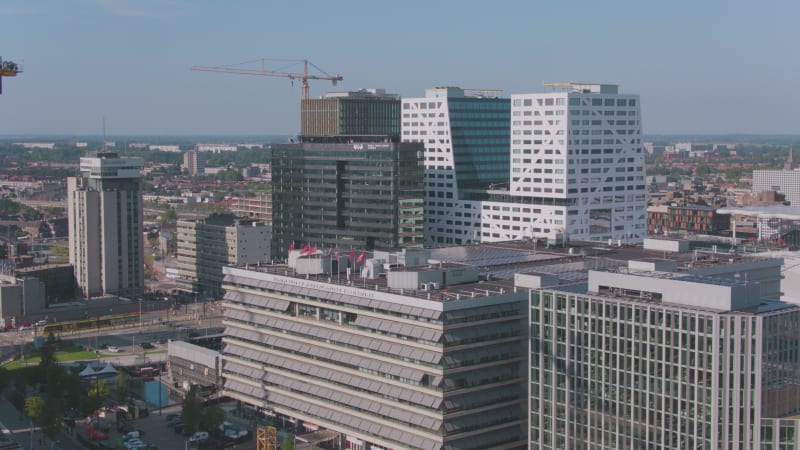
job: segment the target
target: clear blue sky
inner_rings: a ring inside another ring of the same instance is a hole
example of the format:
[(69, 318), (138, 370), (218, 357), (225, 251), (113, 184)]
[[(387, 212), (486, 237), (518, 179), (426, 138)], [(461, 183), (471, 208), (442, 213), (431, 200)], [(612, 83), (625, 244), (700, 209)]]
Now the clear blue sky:
[[(345, 77), (336, 91), (379, 86), (408, 97), (422, 96), (426, 87), (446, 85), (503, 89), (506, 95), (542, 91), (541, 82), (558, 81), (617, 82), (623, 92), (641, 94), (644, 133), (800, 133), (800, 26), (800, 3), (795, 0), (755, 2), (713, 0), (705, 1), (618, 1), (512, 2), (407, 0), (392, 2), (373, 1), (59, 0), (0, 0), (0, 56), (24, 64), (24, 74), (4, 79), (0, 105), (0, 134), (99, 134), (104, 115), (109, 134), (290, 134), (299, 131), (299, 84), (292, 87), (287, 79), (189, 71), (192, 65), (223, 65), (260, 58), (307, 58), (330, 73)], [(312, 97), (333, 89), (326, 81), (311, 82)]]

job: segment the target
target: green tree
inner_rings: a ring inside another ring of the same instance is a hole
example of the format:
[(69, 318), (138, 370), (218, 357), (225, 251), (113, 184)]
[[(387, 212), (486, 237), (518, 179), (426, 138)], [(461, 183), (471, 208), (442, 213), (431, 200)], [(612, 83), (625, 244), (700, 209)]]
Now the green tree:
[(208, 430), (213, 430), (219, 425), (224, 422), (225, 417), (225, 413), (223, 409), (217, 405), (215, 405), (204, 409), (202, 415), (201, 419), (200, 424), (201, 429)]
[(288, 436), (286, 437), (285, 437), (281, 444), (281, 450), (294, 450), (295, 448), (294, 436)]
[(98, 380), (93, 382), (87, 393), (82, 409), (85, 414), (88, 414), (100, 407), (108, 398), (110, 390), (103, 380)]
[(41, 425), (45, 434), (51, 439), (55, 437), (59, 432), (61, 428), (63, 411), (63, 407), (61, 401), (49, 401), (41, 415)]
[(177, 220), (177, 212), (173, 209), (170, 208), (161, 213), (159, 221), (161, 225), (170, 224), (174, 224)]
[(120, 370), (117, 375), (116, 380), (116, 394), (118, 401), (124, 402), (127, 398), (129, 393), (129, 389), (127, 377), (124, 371)]
[(41, 417), (46, 405), (45, 401), (42, 397), (36, 396), (31, 396), (25, 399), (25, 413), (35, 421), (37, 421)]
[(189, 433), (193, 433), (199, 430), (203, 413), (203, 407), (201, 399), (199, 397), (196, 386), (192, 386), (184, 399), (182, 407), (181, 418), (185, 426), (185, 430)]
[(695, 174), (699, 177), (704, 177), (708, 176), (711, 172), (711, 168), (707, 165), (699, 165), (695, 170)]

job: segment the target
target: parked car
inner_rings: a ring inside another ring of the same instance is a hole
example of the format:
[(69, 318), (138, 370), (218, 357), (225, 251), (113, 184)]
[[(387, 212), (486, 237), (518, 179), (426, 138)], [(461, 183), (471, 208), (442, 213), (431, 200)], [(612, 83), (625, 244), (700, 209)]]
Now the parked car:
[(208, 432), (202, 431), (198, 431), (191, 435), (188, 440), (191, 443), (197, 443), (202, 442), (208, 439), (210, 437), (209, 436)]
[(180, 417), (178, 414), (167, 414), (165, 417), (165, 421), (168, 422), (172, 421)]
[(144, 342), (140, 344), (140, 347), (143, 349), (154, 349), (155, 347), (154, 345), (148, 342)]
[(119, 347), (113, 346), (108, 346), (107, 349), (107, 351), (113, 353), (117, 353), (121, 352), (121, 349)]

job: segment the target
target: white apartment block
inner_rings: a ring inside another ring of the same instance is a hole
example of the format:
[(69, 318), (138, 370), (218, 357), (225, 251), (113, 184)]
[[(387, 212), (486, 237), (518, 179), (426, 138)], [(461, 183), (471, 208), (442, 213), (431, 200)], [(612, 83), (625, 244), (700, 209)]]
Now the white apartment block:
[(425, 229), (427, 246), (453, 245), (536, 238), (559, 242), (569, 239), (641, 243), (646, 235), (646, 204), (644, 152), (641, 139), (641, 121), (638, 95), (619, 94), (617, 85), (564, 83), (552, 86), (560, 90), (546, 93), (513, 95), (510, 100), (494, 96), (495, 91), (467, 91), (457, 88), (426, 89), (426, 97), (402, 99), (402, 140), (425, 143)]
[(222, 144), (197, 144), (195, 149), (199, 152), (210, 152), (214, 153), (229, 152), (234, 152), (238, 149), (236, 145)]

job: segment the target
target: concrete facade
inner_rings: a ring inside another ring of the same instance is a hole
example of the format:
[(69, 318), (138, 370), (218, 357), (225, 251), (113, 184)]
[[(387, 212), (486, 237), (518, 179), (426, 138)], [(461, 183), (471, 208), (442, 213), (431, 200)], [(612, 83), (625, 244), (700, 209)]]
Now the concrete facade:
[(142, 294), (144, 286), (141, 183), (140, 176), (144, 161), (140, 158), (119, 158), (115, 153), (100, 153), (95, 157), (81, 158), (81, 177), (68, 178), (69, 254), (81, 296), (88, 297), (112, 294), (133, 296)]

